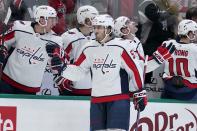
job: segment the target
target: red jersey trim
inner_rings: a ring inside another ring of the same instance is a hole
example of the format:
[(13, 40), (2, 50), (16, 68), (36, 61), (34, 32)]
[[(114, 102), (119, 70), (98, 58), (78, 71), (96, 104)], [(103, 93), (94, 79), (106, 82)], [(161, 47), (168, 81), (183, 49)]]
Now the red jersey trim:
[(4, 36), (4, 39), (3, 36), (0, 36), (0, 41), (1, 43), (3, 38), (5, 42), (6, 41), (7, 41), (13, 38), (14, 38), (15, 32), (16, 31), (13, 31), (9, 33)]
[(69, 62), (70, 58), (70, 54), (72, 49), (72, 44), (69, 44), (67, 48), (63, 51), (65, 51), (65, 57)]
[(86, 58), (87, 57), (83, 54), (85, 53), (82, 53), (74, 64), (77, 66), (79, 66)]
[(192, 83), (189, 81), (185, 79), (183, 81), (184, 85), (185, 85), (190, 88), (197, 88), (197, 83)]
[(137, 83), (139, 89), (142, 89), (142, 81), (140, 75), (136, 66), (132, 59), (130, 58), (126, 51), (123, 51), (122, 56), (128, 67), (132, 70), (134, 74), (136, 79), (136, 83)]
[(29, 87), (16, 82), (17, 81), (12, 80), (10, 77), (3, 73), (2, 78), (2, 80), (11, 85), (12, 86), (13, 86), (21, 90), (32, 93), (35, 93), (40, 91), (40, 87)]

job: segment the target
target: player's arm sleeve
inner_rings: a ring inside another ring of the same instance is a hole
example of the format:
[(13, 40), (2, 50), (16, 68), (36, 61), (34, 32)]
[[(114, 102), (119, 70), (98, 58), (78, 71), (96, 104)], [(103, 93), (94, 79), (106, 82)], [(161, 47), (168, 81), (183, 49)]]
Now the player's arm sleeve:
[(134, 84), (137, 84), (135, 85), (139, 88), (135, 90), (138, 90), (143, 88), (143, 70), (142, 68), (138, 62), (138, 60), (137, 59), (133, 59), (126, 50), (123, 50), (122, 55), (122, 65), (125, 70), (126, 70), (130, 77), (131, 78), (135, 79), (133, 80)]
[(86, 73), (90, 71), (90, 65), (85, 54), (82, 51), (82, 53), (74, 64), (67, 65), (67, 67), (63, 72), (62, 76), (72, 81), (78, 81), (82, 79), (86, 74)]
[[(68, 38), (71, 37), (73, 36), (71, 36), (70, 36), (68, 31), (66, 32), (65, 33), (61, 35), (63, 43), (64, 53), (65, 51), (65, 57), (68, 61), (72, 59), (73, 59), (73, 57), (71, 53), (72, 53), (72, 48), (73, 50), (72, 43), (72, 38)], [(73, 34), (74, 37), (75, 34)]]
[(161, 65), (159, 64), (154, 60), (156, 59), (149, 59), (147, 65), (146, 73), (148, 73), (155, 70), (156, 69)]

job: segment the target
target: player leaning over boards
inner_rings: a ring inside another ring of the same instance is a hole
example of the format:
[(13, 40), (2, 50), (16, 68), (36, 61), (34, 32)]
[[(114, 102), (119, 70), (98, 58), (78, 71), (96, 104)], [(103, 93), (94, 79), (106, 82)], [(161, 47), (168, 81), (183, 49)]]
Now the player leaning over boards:
[(189, 20), (185, 19), (180, 22), (178, 26), (178, 34), (181, 40), (177, 41), (173, 40), (166, 41), (162, 44), (168, 45), (172, 43), (176, 48), (175, 52), (172, 54), (172, 58), (165, 62), (164, 72), (163, 77), (165, 84), (164, 89), (164, 93), (162, 94), (162, 98), (176, 99), (181, 100), (190, 100), (197, 101), (197, 55), (196, 57), (197, 51), (197, 44), (192, 42), (196, 40), (197, 27), (197, 23), (191, 20)]
[[(83, 47), (88, 41), (95, 40), (95, 35), (93, 32), (92, 21), (95, 16), (98, 15), (98, 12), (96, 8), (92, 6), (88, 5), (84, 5), (86, 6), (81, 6), (77, 11), (77, 19), (78, 23), (77, 28), (74, 28), (62, 34), (64, 49), (67, 55), (67, 58), (65, 58), (71, 62), (69, 63), (73, 63), (76, 62), (77, 59), (81, 53)], [(91, 74), (92, 73), (88, 72), (83, 79), (79, 80), (81, 81), (72, 82), (72, 85), (70, 81), (64, 79), (63, 77), (59, 76), (55, 79), (56, 84), (59, 86), (60, 94), (63, 95), (90, 95), (91, 89)]]
[[(128, 48), (128, 49), (133, 57), (139, 59), (139, 62), (143, 70), (144, 67), (144, 63), (145, 59), (143, 48), (141, 43), (139, 40), (135, 35), (135, 34), (137, 31), (136, 23), (130, 20), (128, 17), (124, 16), (121, 16), (114, 20), (114, 32), (116, 36), (121, 38), (126, 42), (127, 40)], [(162, 63), (170, 58), (171, 58), (171, 54), (174, 52), (175, 48), (172, 44), (167, 47), (161, 46), (153, 53), (153, 55), (148, 57), (148, 61), (146, 73), (154, 70), (159, 67)], [(132, 82), (130, 84), (131, 90), (136, 85), (132, 85)], [(132, 79), (130, 80), (132, 81)]]
[(130, 111), (130, 102), (129, 81), (128, 77), (133, 78), (138, 88), (136, 90), (136, 99), (134, 99), (135, 109), (143, 111), (147, 102), (145, 89), (143, 91), (143, 73), (141, 68), (129, 54), (127, 48), (122, 40), (118, 38), (114, 38), (112, 35), (114, 25), (112, 17), (106, 14), (97, 16), (93, 20), (94, 31), (96, 36), (96, 40), (89, 42), (80, 55), (78, 59), (75, 63), (75, 65), (67, 65), (61, 62), (61, 59), (57, 57), (53, 57), (51, 61), (52, 66), (52, 70), (56, 71), (60, 73), (63, 66), (64, 68), (62, 76), (70, 80), (76, 81), (80, 79), (82, 73), (88, 72), (92, 71), (92, 84), (90, 116), (90, 121), (92, 130), (95, 131), (103, 130), (104, 131), (126, 131), (129, 129)]
[[(130, 46), (128, 47), (131, 49), (129, 49), (132, 54), (140, 60), (144, 61), (144, 53), (142, 45), (138, 38), (135, 35), (138, 29), (137, 28), (135, 22), (131, 21), (128, 17), (123, 16), (119, 16), (115, 21), (114, 31), (117, 37), (121, 37), (122, 39), (127, 40)], [(169, 45), (168, 47), (164, 46), (161, 45), (153, 54), (152, 56), (149, 56), (148, 63), (147, 71), (145, 72), (149, 72), (154, 70), (159, 67), (162, 63), (170, 58), (171, 58), (171, 54), (174, 52), (175, 48), (173, 45)]]
[[(4, 67), (3, 73), (0, 84), (0, 93), (23, 94), (36, 94), (40, 89), (41, 84), (46, 65), (49, 59), (48, 55), (46, 51), (46, 44), (53, 44), (57, 46), (62, 45), (62, 41), (61, 37), (56, 36), (51, 29), (57, 22), (56, 16), (57, 16), (56, 10), (49, 6), (40, 6), (35, 9), (34, 15), (35, 21), (31, 22), (32, 21), (15, 21), (13, 26), (11, 30), (3, 37), (1, 37), (1, 41), (3, 38), (4, 44), (1, 43), (0, 54), (0, 60), (1, 64), (5, 64), (5, 69)], [(6, 57), (5, 52), (8, 50), (13, 50), (8, 59), (6, 63), (4, 63)]]

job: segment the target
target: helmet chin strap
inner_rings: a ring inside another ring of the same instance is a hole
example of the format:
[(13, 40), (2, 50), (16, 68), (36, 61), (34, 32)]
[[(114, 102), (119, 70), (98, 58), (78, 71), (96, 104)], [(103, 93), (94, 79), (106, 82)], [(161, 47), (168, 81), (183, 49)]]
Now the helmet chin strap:
[(130, 34), (131, 30), (127, 27), (128, 31), (129, 29), (128, 33), (122, 33), (122, 36), (126, 36)]
[(128, 30), (128, 33), (122, 33), (122, 36), (127, 36), (132, 35), (130, 36), (134, 38), (135, 36), (135, 34), (131, 33), (131, 31), (128, 27), (129, 32)]
[(104, 44), (106, 39), (107, 39), (107, 37), (112, 33), (112, 29), (107, 35), (107, 28), (105, 26), (105, 37), (99, 42), (102, 44)]
[(44, 34), (46, 34), (46, 28), (45, 27), (43, 28)]
[(43, 27), (47, 26), (47, 20), (45, 20), (46, 22), (44, 25), (39, 22), (41, 21), (38, 21), (38, 24)]
[[(196, 39), (196, 35), (193, 36), (195, 37), (191, 38), (187, 35), (189, 34), (186, 35), (187, 37), (190, 41), (194, 41)], [(194, 34), (196, 33), (192, 33)]]
[(39, 22), (41, 21), (38, 21), (38, 23), (42, 28), (43, 26), (43, 30), (44, 34), (48, 33), (46, 32), (46, 28), (45, 28), (47, 25), (47, 19), (45, 19), (45, 24), (44, 25)]

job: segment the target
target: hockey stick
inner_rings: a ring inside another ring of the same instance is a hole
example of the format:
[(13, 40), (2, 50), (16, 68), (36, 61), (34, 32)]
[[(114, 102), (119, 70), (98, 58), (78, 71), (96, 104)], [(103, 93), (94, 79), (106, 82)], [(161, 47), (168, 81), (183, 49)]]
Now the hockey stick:
[(6, 26), (11, 16), (11, 12), (12, 14), (11, 9), (9, 6), (7, 14), (4, 21), (4, 23)]
[[(143, 78), (145, 82), (145, 77), (147, 66), (148, 59), (148, 55), (145, 56), (144, 66), (143, 77)], [(138, 131), (138, 127), (140, 118), (140, 109), (138, 109), (137, 112), (136, 125), (135, 131)], [(140, 101), (143, 99), (138, 100)]]

